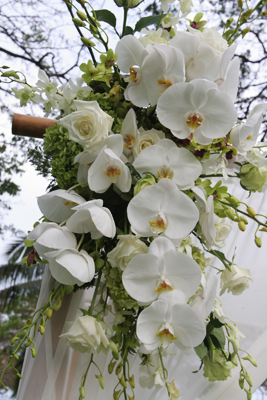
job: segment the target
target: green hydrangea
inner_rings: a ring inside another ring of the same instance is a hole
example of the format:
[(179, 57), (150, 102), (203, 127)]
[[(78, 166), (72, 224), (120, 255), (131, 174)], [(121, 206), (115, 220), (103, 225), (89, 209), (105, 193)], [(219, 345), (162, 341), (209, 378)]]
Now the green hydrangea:
[(210, 258), (206, 258), (204, 253), (197, 247), (196, 246), (192, 246), (192, 256), (193, 258), (197, 263), (200, 267), (203, 273), (204, 273), (205, 269), (209, 264), (210, 266)]

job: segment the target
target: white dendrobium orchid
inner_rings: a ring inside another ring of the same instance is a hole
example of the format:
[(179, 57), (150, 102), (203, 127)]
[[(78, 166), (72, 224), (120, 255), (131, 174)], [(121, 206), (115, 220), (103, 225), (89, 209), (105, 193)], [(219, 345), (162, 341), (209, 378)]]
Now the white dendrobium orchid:
[(210, 314), (214, 306), (218, 285), (218, 278), (214, 275), (209, 277), (207, 281), (203, 274), (201, 280), (202, 287), (193, 300), (190, 304), (192, 308), (202, 320), (206, 320), (206, 319)]
[[(123, 162), (112, 150), (105, 146), (101, 151), (93, 164), (88, 171), (88, 182), (89, 188), (97, 193), (104, 193), (113, 183), (123, 192), (128, 192), (131, 187), (131, 176), (129, 168)], [(122, 137), (120, 136), (121, 140), (122, 142)]]
[(227, 269), (224, 270), (221, 275), (221, 280), (220, 285), (221, 289), (220, 294), (221, 296), (227, 289), (229, 293), (231, 291), (233, 295), (237, 295), (241, 294), (244, 290), (249, 288), (249, 281), (253, 282), (253, 278), (251, 274), (250, 270), (239, 267), (235, 265), (231, 265), (231, 272)]
[(202, 167), (201, 164), (193, 154), (187, 149), (177, 147), (174, 142), (168, 139), (163, 139), (156, 144), (148, 147), (142, 151), (134, 161), (133, 165), (140, 174), (144, 174), (148, 171), (150, 172), (159, 179), (166, 178), (173, 180), (177, 185), (180, 190), (185, 190), (194, 186), (194, 181), (198, 178), (202, 171)]
[(193, 5), (193, 1), (191, 0), (179, 0), (180, 4), (180, 8), (182, 13), (183, 13), (184, 16), (190, 13)]
[(180, 82), (184, 82), (185, 78), (184, 73), (184, 58), (182, 52), (178, 49), (172, 46), (162, 44), (153, 46), (149, 45), (145, 49), (138, 39), (131, 35), (127, 35), (121, 39), (116, 48), (116, 52), (118, 55), (118, 65), (121, 70), (126, 73), (130, 72), (130, 77), (126, 79), (129, 83), (125, 91), (125, 98), (137, 106), (146, 107), (149, 105), (154, 106), (157, 102), (161, 94), (169, 87), (175, 83)]
[(72, 322), (67, 322), (68, 331), (59, 337), (66, 339), (66, 345), (70, 347), (75, 351), (82, 353), (93, 353), (97, 350), (100, 345), (103, 345), (105, 348), (108, 347), (109, 342), (107, 338), (104, 330), (100, 322), (99, 322), (92, 316), (85, 315)]
[(159, 99), (157, 109), (158, 118), (163, 125), (171, 130), (174, 136), (184, 139), (193, 134), (197, 142), (201, 144), (210, 144), (214, 139), (226, 136), (236, 120), (237, 114), (234, 105), (227, 94), (218, 90), (217, 85), (213, 82), (201, 79), (197, 79), (187, 83), (178, 83), (170, 87), (163, 93)]
[(112, 126), (113, 118), (101, 109), (97, 101), (88, 101), (74, 100), (74, 104), (77, 110), (59, 120), (59, 125), (65, 127), (68, 131), (69, 135), (69, 139), (82, 145), (87, 150), (93, 150), (91, 149), (102, 145), (103, 141), (107, 138)]
[(52, 78), (52, 83), (46, 73), (42, 70), (40, 69), (38, 72), (38, 76), (39, 80), (37, 81), (36, 85), (40, 90), (41, 93), (46, 93), (44, 94), (52, 96), (55, 95), (57, 93), (57, 89), (58, 83), (55, 77)]
[(160, 294), (166, 291), (178, 290), (183, 293), (186, 301), (197, 291), (201, 278), (201, 271), (197, 263), (190, 257), (185, 254), (176, 251), (172, 242), (168, 239), (164, 237), (158, 237), (153, 241), (148, 250), (148, 254), (143, 254), (137, 255), (131, 260), (123, 273), (122, 278), (123, 284), (127, 292), (135, 299), (140, 302), (148, 304), (156, 300)]
[(79, 286), (91, 281), (93, 279), (95, 271), (95, 266), (93, 258), (89, 254), (83, 250), (79, 251), (76, 249), (63, 249), (45, 253), (45, 257), (49, 263), (49, 267), (52, 275), (59, 283), (66, 285), (73, 285), (77, 284)]
[(40, 210), (47, 219), (57, 223), (61, 223), (70, 217), (73, 213), (72, 208), (85, 202), (86, 200), (82, 197), (78, 195), (75, 191), (68, 191), (61, 189), (57, 189), (59, 190), (52, 191), (48, 193), (37, 198), (37, 202)]
[(92, 200), (84, 203), (79, 206), (73, 208), (74, 213), (69, 219), (66, 224), (67, 228), (71, 231), (75, 233), (86, 233), (90, 232), (92, 239), (98, 239), (103, 236), (111, 238), (115, 237), (116, 231), (116, 227), (111, 213), (108, 208), (103, 207), (103, 200), (99, 199), (95, 200)]
[(118, 235), (117, 237), (119, 240), (115, 248), (107, 254), (108, 261), (112, 267), (119, 267), (123, 272), (132, 258), (139, 254), (145, 254), (148, 252), (148, 248), (146, 244), (140, 240), (138, 236), (132, 235)]
[(255, 146), (258, 136), (262, 119), (262, 113), (267, 110), (267, 103), (262, 103), (255, 106), (248, 116), (246, 123), (242, 123), (233, 128), (230, 134), (231, 143), (236, 147), (239, 153), (246, 156), (247, 151), (252, 150), (253, 146)]
[(153, 350), (161, 346), (165, 349), (172, 342), (182, 351), (198, 346), (203, 340), (206, 334), (206, 330), (204, 324), (190, 306), (184, 303), (175, 301), (176, 293), (172, 292), (171, 296), (163, 297), (153, 303), (141, 312), (137, 320), (137, 328), (136, 330), (138, 339), (148, 347)]
[(163, 178), (155, 185), (147, 187), (137, 194), (130, 202), (127, 210), (128, 218), (133, 230), (137, 235), (145, 237), (157, 236), (163, 233), (167, 237), (171, 239), (180, 239), (189, 234), (198, 221), (199, 213), (197, 208), (191, 199), (177, 188), (176, 184), (169, 179)]
[(53, 250), (73, 248), (74, 250), (77, 246), (76, 236), (65, 226), (61, 227), (55, 223), (43, 222), (38, 225), (28, 234), (27, 239), (31, 241), (35, 240), (34, 247), (38, 253), (41, 257), (45, 258), (45, 253)]

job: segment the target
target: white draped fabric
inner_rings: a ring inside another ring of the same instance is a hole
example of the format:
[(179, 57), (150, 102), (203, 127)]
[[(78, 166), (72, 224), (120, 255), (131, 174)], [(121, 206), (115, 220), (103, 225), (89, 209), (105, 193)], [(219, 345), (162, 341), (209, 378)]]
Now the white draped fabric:
[[(79, 291), (66, 297), (59, 312), (55, 312), (51, 320), (47, 322), (45, 336), (37, 336), (37, 355), (34, 360), (31, 356), (31, 352), (27, 349), (22, 375), (23, 379), (20, 385), (17, 400), (74, 400), (79, 398), (79, 388), (82, 375), (84, 374), (90, 358), (88, 354), (80, 354), (65, 346), (64, 340), (57, 337), (65, 331), (65, 321), (74, 321), (80, 312), (79, 307), (88, 308), (91, 295), (90, 291)], [(251, 220), (245, 232), (240, 232), (234, 222), (225, 253), (230, 260), (236, 250), (235, 263), (241, 267), (250, 269), (254, 278), (254, 282), (250, 284), (250, 289), (238, 296), (226, 293), (221, 297), (224, 314), (235, 321), (237, 325), (246, 338), (241, 340), (240, 347), (248, 351), (257, 359), (258, 368), (253, 367), (249, 362), (244, 363), (254, 383), (254, 391), (267, 378), (267, 292), (266, 288), (267, 280), (267, 233), (262, 233), (263, 248), (259, 249), (254, 243), (254, 233), (257, 225)], [(192, 375), (192, 371), (198, 370), (200, 363), (193, 350), (190, 355), (185, 355), (177, 351), (176, 355), (168, 358), (165, 362), (169, 373), (169, 380), (174, 379), (177, 386), (182, 393), (181, 400), (246, 400), (246, 394), (238, 386), (239, 367), (235, 368), (232, 372), (232, 378), (222, 382), (210, 382), (204, 377), (202, 371)], [(90, 369), (85, 387), (86, 391), (86, 400), (112, 400), (114, 387), (117, 383), (117, 378), (115, 374), (109, 375), (106, 369), (111, 357), (101, 353), (94, 356), (94, 360), (103, 372), (106, 385), (104, 391), (99, 387), (98, 380), (94, 377), (98, 372), (93, 364)], [(138, 370), (140, 362), (139, 356), (130, 357), (131, 371), (135, 375), (136, 387), (135, 391), (137, 400), (162, 400), (167, 399), (166, 389), (164, 388), (158, 392), (155, 390), (141, 389), (138, 384)], [(261, 194), (253, 194), (251, 198), (247, 199), (247, 193), (232, 183), (229, 187), (229, 192), (253, 206), (257, 212), (267, 215), (267, 195)], [(53, 282), (48, 268), (45, 273), (37, 307), (41, 306), (48, 299), (49, 289)]]

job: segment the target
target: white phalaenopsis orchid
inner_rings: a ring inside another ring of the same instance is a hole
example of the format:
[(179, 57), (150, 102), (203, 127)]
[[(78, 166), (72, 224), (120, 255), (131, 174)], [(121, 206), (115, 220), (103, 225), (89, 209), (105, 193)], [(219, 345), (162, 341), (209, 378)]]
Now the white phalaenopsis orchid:
[(40, 210), (47, 219), (57, 223), (61, 223), (70, 217), (73, 213), (72, 208), (85, 202), (86, 200), (82, 197), (78, 195), (75, 191), (68, 191), (61, 189), (57, 189), (59, 190), (52, 191), (48, 193), (37, 198), (37, 202)]
[(103, 200), (98, 199), (96, 200), (92, 200), (84, 203), (79, 206), (73, 208), (74, 213), (69, 219), (66, 224), (67, 228), (71, 231), (75, 233), (86, 233), (90, 232), (92, 239), (98, 239), (103, 236), (113, 238), (116, 233), (116, 227), (111, 213), (108, 208), (103, 207)]
[(54, 223), (43, 222), (38, 225), (28, 234), (27, 239), (31, 241), (35, 240), (34, 247), (38, 253), (41, 257), (45, 258), (45, 253), (53, 250), (75, 248), (77, 247), (77, 243), (75, 235), (65, 226), (61, 227)]
[(255, 146), (258, 136), (262, 119), (263, 118), (262, 113), (267, 110), (267, 103), (262, 103), (255, 106), (248, 116), (246, 123), (242, 123), (233, 128), (230, 134), (231, 143), (236, 147), (239, 153), (246, 156), (247, 151), (252, 150), (253, 146)]
[(185, 78), (184, 67), (184, 58), (182, 52), (178, 49), (172, 46), (162, 44), (153, 46), (148, 45), (145, 49), (138, 39), (131, 35), (127, 35), (121, 39), (116, 48), (116, 53), (118, 53), (118, 64), (120, 69), (126, 73), (130, 73), (130, 77), (126, 79), (129, 83), (125, 92), (125, 98), (137, 106), (146, 107), (149, 105), (154, 106), (162, 93), (170, 86), (178, 82), (184, 82)]
[(142, 151), (134, 161), (133, 165), (140, 174), (144, 174), (148, 171), (150, 172), (159, 179), (166, 178), (173, 180), (177, 185), (180, 190), (185, 190), (194, 186), (194, 181), (198, 178), (202, 171), (202, 167), (201, 164), (193, 154), (189, 150), (182, 148), (178, 148), (174, 142), (168, 139), (163, 139), (156, 144), (148, 147)]
[(132, 152), (137, 140), (138, 134), (136, 115), (133, 109), (130, 109), (127, 114), (122, 124), (120, 135), (121, 134), (123, 138), (123, 152), (126, 157), (128, 157), (130, 162), (134, 161), (133, 160), (133, 157)]
[(83, 250), (79, 251), (76, 249), (63, 249), (45, 253), (45, 257), (49, 263), (49, 267), (52, 275), (59, 283), (66, 285), (73, 285), (77, 284), (79, 287), (85, 283), (89, 282), (93, 279), (95, 271), (95, 266), (93, 258), (89, 254)]
[[(131, 176), (129, 168), (125, 165), (123, 161), (110, 149), (106, 145), (101, 151), (91, 167), (89, 168), (88, 173), (88, 182), (89, 188), (97, 193), (104, 193), (113, 183), (123, 192), (129, 192), (131, 185)], [(118, 136), (122, 143), (122, 136)]]
[(177, 83), (166, 90), (159, 99), (157, 109), (158, 118), (163, 125), (171, 130), (174, 136), (184, 139), (193, 134), (197, 142), (201, 144), (210, 144), (214, 139), (226, 136), (236, 121), (237, 115), (234, 105), (231, 101), (229, 96), (218, 89), (216, 83), (201, 79), (197, 79), (187, 83)]
[(142, 311), (137, 320), (137, 335), (142, 344), (143, 342), (151, 351), (161, 346), (165, 349), (172, 342), (182, 351), (198, 346), (203, 340), (206, 334), (206, 330), (204, 324), (190, 306), (185, 303), (177, 302), (177, 293), (174, 291), (167, 296), (162, 294), (160, 298)]
[(190, 305), (200, 318), (201, 320), (205, 320), (210, 314), (214, 306), (218, 285), (218, 279), (215, 275), (208, 277), (208, 281), (203, 274), (201, 280), (202, 287), (193, 300)]
[(190, 257), (185, 254), (176, 251), (172, 242), (168, 239), (164, 237), (157, 237), (149, 247), (147, 254), (136, 255), (128, 264), (123, 274), (122, 279), (126, 291), (136, 300), (143, 303), (150, 303), (156, 300), (160, 294), (166, 291), (179, 290), (185, 295), (185, 302), (195, 293), (200, 283), (201, 277), (201, 270), (197, 263)]
[(199, 216), (198, 209), (190, 198), (178, 189), (176, 184), (169, 179), (163, 178), (156, 185), (147, 187), (137, 194), (130, 202), (127, 210), (128, 218), (134, 232), (140, 236), (146, 237), (157, 236), (163, 233), (167, 237), (171, 239), (180, 239), (189, 234), (196, 224)]

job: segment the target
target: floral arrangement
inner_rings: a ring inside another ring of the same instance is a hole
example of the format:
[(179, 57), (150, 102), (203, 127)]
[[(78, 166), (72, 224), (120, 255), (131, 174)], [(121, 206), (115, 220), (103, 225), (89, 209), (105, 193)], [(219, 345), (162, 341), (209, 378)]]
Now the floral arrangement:
[[(255, 358), (239, 349), (240, 332), (237, 326), (224, 315), (221, 302), (217, 297), (220, 284), (220, 295), (227, 291), (239, 296), (253, 279), (249, 270), (239, 267), (222, 252), (234, 223), (244, 232), (249, 219), (255, 221), (255, 246), (262, 246), (258, 231), (267, 232), (266, 218), (231, 194), (227, 186), (228, 177), (239, 180), (243, 190), (250, 194), (265, 189), (267, 182), (266, 152), (257, 143), (262, 117), (267, 108), (267, 104), (256, 104), (246, 121), (239, 121), (234, 104), (238, 90), (239, 58), (234, 58), (236, 38), (249, 32), (249, 28), (242, 29), (242, 25), (256, 14), (262, 0), (252, 9), (247, 9), (239, 0), (240, 14), (236, 21), (227, 20), (222, 36), (214, 27), (207, 28), (202, 13), (196, 14), (183, 31), (177, 28), (177, 23), (191, 12), (192, 0), (178, 0), (178, 16), (166, 13), (174, 0), (161, 0), (162, 14), (139, 19), (134, 30), (127, 25), (127, 11), (141, 4), (140, 0), (114, 0), (117, 6), (125, 8), (122, 35), (117, 32), (115, 15), (109, 10), (94, 10), (86, 0), (69, 1), (65, 0), (83, 44), (90, 50), (91, 60), (80, 65), (82, 76), (60, 87), (56, 79), (50, 80), (42, 70), (36, 86), (32, 86), (14, 70), (2, 71), (2, 77), (21, 83), (22, 89), (12, 89), (22, 106), (30, 102), (42, 104), (46, 112), (61, 111), (57, 123), (48, 129), (44, 138), (44, 151), (51, 159), (52, 174), (58, 183), (50, 192), (38, 198), (38, 205), (44, 217), (41, 223), (37, 222), (25, 241), (26, 245), (35, 247), (24, 261), (30, 267), (33, 262), (46, 262), (56, 282), (47, 301), (17, 334), (12, 341), (15, 347), (8, 364), (2, 372), (1, 381), (7, 368), (12, 366), (23, 343), (30, 348), (34, 358), (36, 354), (34, 338), (38, 330), (43, 336), (47, 320), (60, 309), (63, 297), (75, 291), (91, 289), (93, 293), (89, 310), (82, 309), (80, 317), (69, 324), (69, 328), (61, 337), (76, 351), (88, 354), (88, 367), (81, 380), (79, 399), (86, 398), (84, 385), (96, 351), (113, 353), (107, 370), (117, 376), (113, 398), (134, 398), (135, 380), (130, 371), (128, 354), (138, 353), (140, 357), (140, 387), (166, 387), (165, 399), (178, 399), (181, 394), (173, 381), (169, 381), (164, 361), (168, 357), (175, 357), (174, 346), (182, 353), (194, 349), (200, 360), (199, 364), (210, 381), (227, 380), (233, 368), (240, 367), (239, 385), (251, 400), (252, 381), (242, 362), (246, 359), (256, 366)], [(109, 39), (101, 24), (104, 20), (120, 36), (114, 52), (109, 46)], [(105, 383), (101, 369), (96, 377), (102, 389)], [(213, 266), (214, 257), (220, 261), (220, 268)], [(157, 24), (157, 30), (145, 29), (152, 24)], [(99, 62), (95, 56), (96, 50), (101, 53)], [(92, 39), (86, 38), (86, 28)], [(106, 319), (113, 316), (111, 325)]]

